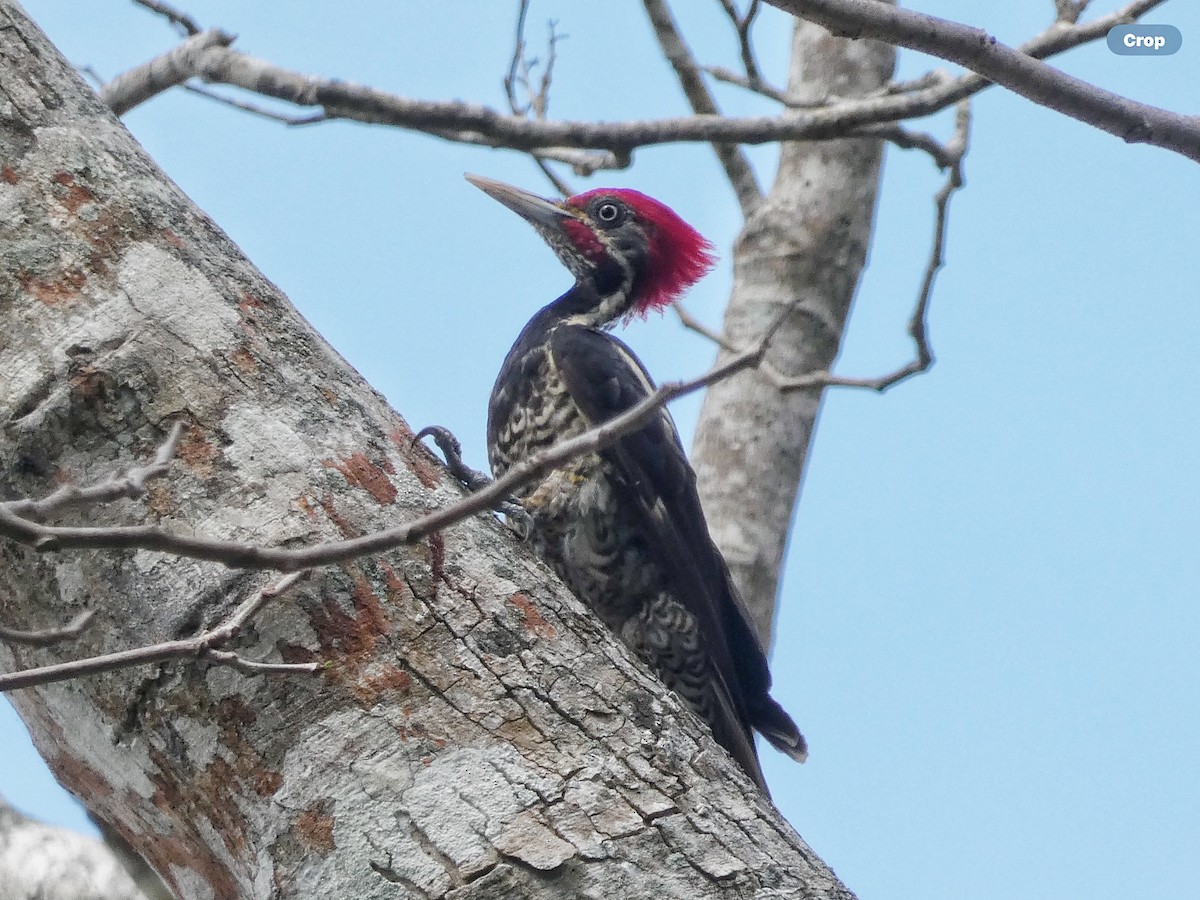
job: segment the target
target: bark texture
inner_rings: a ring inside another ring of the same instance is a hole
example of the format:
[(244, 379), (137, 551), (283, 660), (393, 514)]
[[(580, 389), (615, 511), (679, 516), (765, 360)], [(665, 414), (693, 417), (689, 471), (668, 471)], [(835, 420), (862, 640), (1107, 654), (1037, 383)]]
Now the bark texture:
[(0, 896), (5, 900), (148, 900), (116, 856), (102, 842), (72, 831), (46, 825), (23, 816), (0, 799)]
[[(265, 610), (238, 648), (251, 658), (324, 664), (320, 676), (256, 678), (202, 663), (142, 667), (13, 693), (11, 698), (57, 777), (146, 858), (180, 897), (360, 897), (831, 898), (852, 896), (693, 720), (494, 518), (484, 516), (402, 551), (328, 568)], [(411, 447), (412, 432), (153, 164), (11, 0), (0, 0), (0, 497), (40, 495), (65, 479), (92, 480), (148, 456), (174, 420), (189, 424), (172, 478), (154, 484), (145, 503), (124, 502), (82, 515), (85, 524), (153, 521), (168, 527), (277, 546), (357, 535), (457, 498), (425, 451)], [(10, 670), (189, 635), (216, 621), (271, 576), (142, 551), (47, 554), (9, 543), (0, 546), (0, 619), (15, 628), (60, 626), (85, 607), (97, 609), (96, 621), (76, 643), (47, 649), (0, 644), (0, 669)]]
[[(822, 142), (783, 144), (778, 174), (767, 196), (748, 219), (734, 251), (734, 284), (722, 330), (738, 346), (751, 346), (790, 304), (796, 305), (770, 346), (767, 358), (780, 373), (796, 375), (832, 367), (869, 245), (882, 159), (882, 142), (868, 139), (846, 139)], [(820, 389), (780, 392), (761, 371), (748, 370), (711, 387), (705, 395), (692, 454), (709, 527), (762, 634), (769, 645), (778, 585), (792, 515), (821, 398)], [(885, 44), (836, 38), (820, 27), (798, 20), (794, 33), (789, 92), (804, 99), (860, 96), (888, 83), (894, 67), (895, 49)]]

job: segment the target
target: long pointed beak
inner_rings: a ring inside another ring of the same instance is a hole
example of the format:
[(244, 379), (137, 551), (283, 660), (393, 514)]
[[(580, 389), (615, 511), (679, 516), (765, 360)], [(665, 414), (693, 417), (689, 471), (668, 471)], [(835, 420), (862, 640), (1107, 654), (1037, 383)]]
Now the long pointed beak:
[(464, 175), (468, 181), (533, 225), (560, 230), (564, 221), (573, 217), (572, 213), (555, 203), (539, 196), (499, 181), (468, 173)]

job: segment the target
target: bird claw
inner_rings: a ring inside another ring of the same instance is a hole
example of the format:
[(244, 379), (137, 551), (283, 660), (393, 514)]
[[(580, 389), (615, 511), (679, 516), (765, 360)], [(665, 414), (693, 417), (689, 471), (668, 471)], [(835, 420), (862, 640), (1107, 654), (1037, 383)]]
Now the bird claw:
[[(449, 472), (470, 492), (474, 493), (490, 485), (493, 479), (481, 471), (470, 467), (463, 461), (461, 443), (452, 432), (441, 426), (428, 426), (417, 433), (412, 440), (414, 444), (426, 437), (431, 437), (445, 458), (445, 464)], [(527, 540), (533, 531), (533, 521), (531, 516), (517, 500), (511, 497), (498, 502), (495, 510), (505, 516), (507, 526), (523, 541)]]
[(484, 473), (469, 466), (463, 461), (461, 443), (451, 431), (441, 426), (427, 426), (414, 436), (413, 443), (419, 442), (423, 437), (431, 437), (445, 458), (445, 464), (451, 475), (461, 482), (468, 491), (475, 492), (489, 485), (493, 480)]
[(514, 500), (507, 500), (498, 505), (497, 510), (505, 516), (505, 525), (522, 541), (528, 541), (533, 531), (533, 518), (526, 509)]

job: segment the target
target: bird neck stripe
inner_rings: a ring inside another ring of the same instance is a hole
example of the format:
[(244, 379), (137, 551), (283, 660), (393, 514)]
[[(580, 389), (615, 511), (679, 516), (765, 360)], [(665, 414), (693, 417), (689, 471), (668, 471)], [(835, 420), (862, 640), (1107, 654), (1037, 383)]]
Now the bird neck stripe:
[(606, 256), (606, 265), (593, 266), (588, 276), (594, 291), (594, 302), (587, 308), (574, 313), (564, 320), (572, 324), (604, 328), (611, 326), (622, 316), (630, 312), (633, 300), (634, 269), (630, 261), (610, 249)]
[(619, 290), (600, 297), (595, 305), (587, 309), (568, 316), (563, 319), (563, 323), (588, 327), (608, 327), (629, 310), (629, 295), (628, 286), (623, 284)]

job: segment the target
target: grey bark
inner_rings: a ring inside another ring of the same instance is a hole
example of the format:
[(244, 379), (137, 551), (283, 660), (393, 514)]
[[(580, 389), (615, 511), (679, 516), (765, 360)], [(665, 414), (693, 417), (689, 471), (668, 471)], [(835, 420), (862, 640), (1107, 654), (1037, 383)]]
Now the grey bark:
[[(747, 220), (734, 251), (734, 285), (724, 321), (724, 333), (737, 346), (750, 346), (791, 303), (796, 305), (772, 343), (767, 358), (781, 373), (796, 375), (832, 367), (869, 244), (881, 167), (882, 145), (877, 139), (845, 139), (783, 145), (778, 173), (767, 197)], [(781, 392), (760, 372), (748, 370), (711, 387), (705, 396), (691, 453), (709, 526), (755, 619), (760, 633), (769, 644), (786, 542), (822, 394), (819, 389)], [(894, 69), (895, 49), (885, 44), (835, 38), (822, 28), (799, 20), (794, 31), (789, 91), (803, 98), (864, 95), (888, 82)]]
[[(326, 569), (264, 611), (238, 648), (252, 659), (322, 662), (320, 676), (252, 679), (227, 668), (179, 663), (116, 672), (15, 692), (10, 696), (55, 776), (143, 855), (180, 897), (406, 897), (843, 898), (851, 895), (675, 700), (492, 517), (482, 516), (411, 548)], [(11, 0), (0, 0), (0, 497), (47, 493), (60, 479), (93, 479), (149, 456), (173, 420), (189, 423), (176, 471), (141, 503), (126, 501), (82, 516), (90, 524), (138, 521), (276, 546), (354, 535), (381, 528), (458, 497), (406, 425), (156, 167)], [(46, 649), (0, 644), (0, 671), (187, 636), (221, 618), (266, 576), (144, 551), (47, 554), (9, 543), (0, 546), (0, 617), (13, 628), (62, 625), (83, 608), (97, 609), (96, 622), (75, 643)]]

